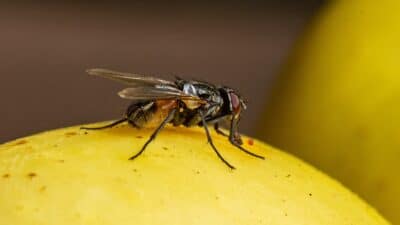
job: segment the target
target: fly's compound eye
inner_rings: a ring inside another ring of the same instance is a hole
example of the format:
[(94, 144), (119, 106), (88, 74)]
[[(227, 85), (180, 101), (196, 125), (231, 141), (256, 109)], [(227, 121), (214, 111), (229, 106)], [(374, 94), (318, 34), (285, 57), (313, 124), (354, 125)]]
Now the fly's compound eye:
[(231, 92), (229, 93), (231, 104), (230, 102), (231, 106), (232, 112), (236, 115), (240, 113), (241, 107), (241, 102), (239, 98), (235, 93)]

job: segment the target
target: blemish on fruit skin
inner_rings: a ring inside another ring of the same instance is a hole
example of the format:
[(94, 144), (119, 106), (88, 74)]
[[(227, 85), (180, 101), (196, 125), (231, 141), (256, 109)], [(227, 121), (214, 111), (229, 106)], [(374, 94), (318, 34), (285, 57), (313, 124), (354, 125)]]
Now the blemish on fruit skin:
[(42, 186), (39, 190), (41, 192), (42, 192), (46, 191), (47, 187), (46, 186)]
[(36, 173), (32, 172), (31, 172), (27, 174), (28, 178), (32, 179), (36, 177), (38, 175)]
[(312, 193), (309, 193), (310, 198), (312, 195)]
[(21, 140), (13, 144), (16, 146), (19, 145), (23, 145), (28, 143), (28, 141), (26, 140)]
[(75, 132), (68, 132), (64, 134), (66, 137), (69, 137), (77, 135), (77, 133)]
[(250, 146), (254, 145), (254, 140), (252, 139), (248, 139), (248, 141), (247, 141)]
[(64, 160), (58, 160), (59, 163), (64, 163), (66, 161)]
[(136, 138), (141, 139), (144, 137), (139, 135), (137, 136), (136, 137)]
[(2, 177), (5, 178), (9, 178), (10, 176), (10, 174), (6, 173), (5, 175), (4, 173)]
[(163, 150), (168, 150), (168, 148), (167, 147), (163, 147), (162, 146)]

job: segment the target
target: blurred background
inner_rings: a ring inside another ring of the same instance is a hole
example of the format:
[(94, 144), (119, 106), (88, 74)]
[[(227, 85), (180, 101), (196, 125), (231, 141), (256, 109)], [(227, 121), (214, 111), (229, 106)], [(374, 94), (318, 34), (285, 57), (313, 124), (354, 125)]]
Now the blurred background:
[(120, 118), (130, 102), (119, 98), (115, 93), (124, 87), (108, 80), (86, 76), (85, 69), (95, 67), (159, 76), (168, 79), (176, 75), (189, 79), (194, 78), (227, 85), (236, 89), (250, 102), (241, 122), (240, 131), (259, 138), (269, 144), (295, 155), (340, 181), (375, 207), (394, 224), (400, 224), (400, 181), (398, 172), (400, 168), (400, 81), (398, 59), (400, 48), (400, 0), (376, 1), (370, 0), (332, 1), (322, 7), (324, 2), (315, 0), (285, 0), (281, 1), (234, 1), (214, 3), (172, 2), (121, 3), (117, 2), (86, 3), (82, 2), (0, 3), (0, 94), (1, 110), (0, 143), (41, 131), (73, 125)]
[(122, 71), (156, 75), (165, 78), (170, 78), (174, 75), (179, 75), (185, 78), (195, 78), (228, 85), (237, 89), (249, 102), (249, 106), (241, 122), (241, 132), (254, 135), (255, 120), (264, 108), (267, 90), (288, 54), (294, 42), (307, 23), (318, 10), (322, 3), (316, 0), (287, 0), (285, 1), (233, 1), (222, 3), (163, 3), (157, 2), (121, 4), (117, 2), (88, 3), (78, 2), (50, 2), (0, 3), (0, 88), (1, 116), (0, 143), (40, 131), (66, 126), (118, 118), (123, 114), (128, 102), (119, 98), (115, 93), (124, 87), (117, 83), (86, 76), (85, 69), (93, 67), (102, 67)]

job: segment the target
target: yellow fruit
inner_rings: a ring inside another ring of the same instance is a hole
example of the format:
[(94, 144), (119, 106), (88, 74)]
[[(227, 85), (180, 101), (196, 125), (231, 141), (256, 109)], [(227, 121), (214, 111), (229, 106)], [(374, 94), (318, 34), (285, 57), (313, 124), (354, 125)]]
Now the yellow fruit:
[(267, 110), (259, 137), (277, 147), (288, 151), (302, 158), (338, 179), (371, 203), (395, 224), (400, 224), (400, 67), (400, 1), (350, 0), (352, 1), (333, 1), (328, 4), (302, 38), (278, 82)]
[[(232, 171), (219, 160), (207, 142), (202, 128), (181, 128), (167, 127), (148, 148), (143, 155), (133, 161), (127, 160), (131, 155), (138, 151), (153, 130), (149, 129), (138, 130), (125, 125), (112, 129), (86, 132), (76, 127), (72, 127), (44, 133), (0, 145), (0, 225), (91, 224), (112, 224), (116, 225), (133, 224), (161, 224), (165, 225), (194, 224), (210, 225), (214, 224), (245, 225), (253, 224), (284, 225), (341, 225), (345, 224), (378, 225), (389, 224), (370, 207), (356, 196), (338, 183), (301, 161), (289, 155), (274, 149), (258, 141), (254, 141), (253, 145), (245, 144), (245, 147), (256, 153), (266, 156), (267, 160), (261, 160), (244, 154), (231, 145), (225, 138), (213, 133), (213, 138), (221, 153), (238, 168)], [(245, 143), (251, 143), (248, 138), (244, 136)]]

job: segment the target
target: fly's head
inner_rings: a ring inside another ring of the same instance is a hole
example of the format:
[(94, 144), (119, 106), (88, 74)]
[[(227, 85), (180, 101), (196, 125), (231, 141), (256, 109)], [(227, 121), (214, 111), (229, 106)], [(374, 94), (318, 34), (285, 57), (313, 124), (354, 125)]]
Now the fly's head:
[(239, 120), (241, 112), (247, 108), (247, 107), (243, 98), (233, 89), (227, 87), (223, 87), (225, 88), (222, 88), (228, 100), (229, 106), (229, 110), (234, 118)]

